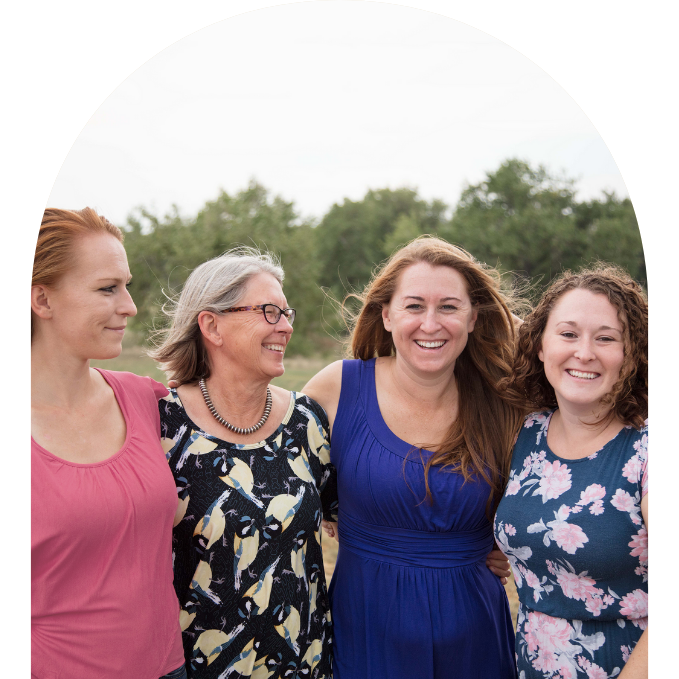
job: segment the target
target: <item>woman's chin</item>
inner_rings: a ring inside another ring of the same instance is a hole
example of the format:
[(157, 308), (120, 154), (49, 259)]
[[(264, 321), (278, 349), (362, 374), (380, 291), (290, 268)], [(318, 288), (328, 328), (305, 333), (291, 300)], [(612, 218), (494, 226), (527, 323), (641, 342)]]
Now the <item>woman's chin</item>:
[(88, 360), (107, 360), (114, 359), (120, 356), (122, 352), (122, 342), (118, 346), (114, 346), (110, 347), (102, 348), (97, 351), (91, 353)]

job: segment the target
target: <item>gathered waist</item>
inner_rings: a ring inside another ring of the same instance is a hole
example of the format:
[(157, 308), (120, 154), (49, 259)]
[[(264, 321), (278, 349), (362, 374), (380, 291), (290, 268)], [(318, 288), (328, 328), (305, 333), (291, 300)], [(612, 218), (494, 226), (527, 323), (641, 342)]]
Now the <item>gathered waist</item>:
[(483, 560), (492, 548), (494, 542), (490, 525), (471, 531), (450, 531), (446, 532), (424, 531), (372, 524), (341, 513), (339, 524), (340, 546), (362, 557), (402, 566), (433, 568), (452, 568), (471, 565)]

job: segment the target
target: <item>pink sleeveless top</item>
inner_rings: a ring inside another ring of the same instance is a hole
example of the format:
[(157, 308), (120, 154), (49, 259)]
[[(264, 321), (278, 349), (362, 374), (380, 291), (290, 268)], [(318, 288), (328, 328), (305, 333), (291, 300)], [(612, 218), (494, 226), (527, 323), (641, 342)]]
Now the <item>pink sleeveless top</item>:
[(32, 440), (32, 676), (36, 679), (155, 679), (183, 665), (184, 660), (179, 623), (179, 607), (173, 587), (171, 543), (173, 521), (178, 502), (174, 481), (159, 441), (160, 430), (157, 400), (169, 392), (154, 380), (129, 373), (99, 371), (112, 388), (127, 424), (127, 435), (122, 449), (105, 461), (93, 464), (71, 463), (53, 455)]

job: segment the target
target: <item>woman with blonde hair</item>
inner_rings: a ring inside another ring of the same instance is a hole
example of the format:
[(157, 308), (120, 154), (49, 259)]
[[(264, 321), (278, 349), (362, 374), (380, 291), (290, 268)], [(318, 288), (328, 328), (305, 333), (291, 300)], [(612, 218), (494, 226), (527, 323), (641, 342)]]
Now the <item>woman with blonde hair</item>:
[(137, 311), (127, 289), (131, 278), (120, 230), (90, 208), (79, 211), (46, 209), (39, 232), (34, 262), (31, 295), (31, 377), (32, 383), (31, 458), (32, 678), (37, 679), (117, 679), (121, 677), (180, 679), (185, 675), (178, 618), (178, 604), (172, 587), (171, 530), (178, 499), (160, 444), (157, 399), (168, 391), (151, 378), (90, 368), (90, 360), (118, 357), (127, 321)]
[(647, 676), (648, 572), (648, 482), (647, 478), (648, 438), (648, 306), (641, 287), (621, 268), (603, 264), (577, 273), (565, 272), (552, 283), (520, 329), (517, 354), (511, 378), (507, 380), (507, 395), (519, 406), (534, 411), (526, 418), (513, 450), (508, 485), (497, 512), (495, 527), (496, 540), (511, 561), (520, 601), (516, 645), (520, 678), (601, 678), (640, 679)]
[(478, 263), (466, 252), (437, 238), (421, 237), (395, 253), (366, 286), (351, 338), (351, 360), (334, 362), (313, 378), (303, 390), (326, 410), (332, 430), (331, 459), (337, 470), (339, 497), (339, 555), (330, 590), (334, 630), (334, 679), (486, 678), (507, 679), (516, 677), (512, 627), (507, 598), (501, 583), (485, 566), (486, 556), (494, 546), (490, 517), (503, 489), (513, 436), (520, 423), (519, 411), (506, 403), (498, 391), (498, 382), (510, 373), (516, 331), (507, 295), (501, 291), (499, 273)]

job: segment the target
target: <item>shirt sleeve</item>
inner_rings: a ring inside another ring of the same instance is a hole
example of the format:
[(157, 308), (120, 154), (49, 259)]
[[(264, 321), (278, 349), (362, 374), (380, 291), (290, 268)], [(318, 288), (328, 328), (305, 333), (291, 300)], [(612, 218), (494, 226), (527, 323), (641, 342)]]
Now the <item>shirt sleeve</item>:
[(164, 385), (149, 377), (147, 377), (150, 383), (156, 397), (159, 400), (163, 398), (169, 394), (168, 389)]

